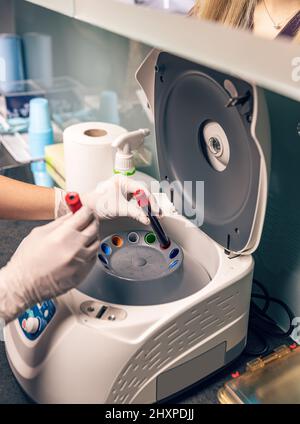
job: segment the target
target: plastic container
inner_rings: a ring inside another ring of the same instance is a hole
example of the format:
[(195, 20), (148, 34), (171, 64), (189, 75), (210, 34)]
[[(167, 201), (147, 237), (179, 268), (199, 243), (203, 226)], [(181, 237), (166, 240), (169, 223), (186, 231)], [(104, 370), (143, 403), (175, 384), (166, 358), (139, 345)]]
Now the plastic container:
[(44, 89), (40, 85), (35, 82), (31, 80), (24, 80), (20, 81), (13, 81), (13, 90), (7, 90), (7, 83), (0, 83), (0, 112), (6, 119), (17, 118), (29, 118), (29, 104), (32, 99), (38, 97), (45, 97), (46, 94)]
[[(53, 131), (50, 118), (48, 100), (43, 98), (37, 98), (30, 101), (30, 112), (29, 135), (29, 149), (32, 158), (44, 158), (45, 154), (45, 147), (54, 143)], [(49, 187), (53, 186), (53, 182), (51, 178), (47, 173), (46, 166), (44, 161), (37, 161), (30, 166), (33, 173), (36, 184)]]
[(24, 79), (24, 70), (21, 45), (21, 40), (19, 36), (15, 34), (0, 34), (0, 81), (3, 86), (3, 88), (6, 92), (15, 91), (15, 81)]
[(247, 364), (247, 369), (245, 373), (240, 376), (229, 381), (218, 393), (218, 398), (221, 404), (300, 404), (300, 387), (299, 383), (300, 371), (300, 348), (295, 344), (289, 347), (285, 346), (281, 346), (273, 351), (273, 353), (265, 357), (255, 359)]

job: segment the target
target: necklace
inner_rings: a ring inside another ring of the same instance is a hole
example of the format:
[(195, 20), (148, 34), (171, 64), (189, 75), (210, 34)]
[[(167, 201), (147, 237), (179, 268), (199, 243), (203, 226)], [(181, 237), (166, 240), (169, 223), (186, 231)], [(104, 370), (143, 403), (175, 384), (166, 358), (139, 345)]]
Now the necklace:
[(273, 18), (272, 17), (271, 13), (270, 13), (265, 0), (263, 0), (263, 1), (265, 8), (266, 11), (269, 17), (272, 22), (274, 29), (278, 30), (282, 29), (283, 25), (297, 12), (295, 11), (282, 21), (280, 22), (275, 22)]

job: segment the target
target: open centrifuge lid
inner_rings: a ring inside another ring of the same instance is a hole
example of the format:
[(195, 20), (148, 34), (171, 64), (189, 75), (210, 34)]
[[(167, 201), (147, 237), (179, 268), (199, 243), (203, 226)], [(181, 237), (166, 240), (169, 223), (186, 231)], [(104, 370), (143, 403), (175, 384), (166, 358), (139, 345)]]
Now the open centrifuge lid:
[[(230, 253), (249, 254), (255, 250), (260, 240), (264, 220), (267, 196), (268, 176), (267, 165), (270, 155), (269, 142), (268, 119), (261, 91), (247, 82), (163, 52), (153, 51), (148, 57), (137, 73), (137, 79), (144, 89), (155, 117), (156, 138), (160, 177), (173, 183), (175, 206), (176, 200), (181, 198), (185, 206), (180, 212), (188, 217), (186, 211), (197, 206), (197, 215), (201, 216), (201, 208), (204, 212), (202, 230)], [(204, 209), (199, 203), (199, 193), (196, 189), (195, 181), (204, 182)], [(188, 190), (189, 181), (193, 181), (194, 189)]]

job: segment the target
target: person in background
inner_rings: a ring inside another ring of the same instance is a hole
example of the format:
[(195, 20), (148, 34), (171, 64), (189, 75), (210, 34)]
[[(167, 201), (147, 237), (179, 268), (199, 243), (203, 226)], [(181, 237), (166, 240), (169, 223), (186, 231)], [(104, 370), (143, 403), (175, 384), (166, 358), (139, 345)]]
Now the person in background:
[(206, 0), (197, 0), (189, 15), (213, 21), (221, 22), (229, 26), (238, 28), (249, 29), (256, 35), (265, 37), (269, 39), (274, 39), (278, 37), (288, 37), (300, 42), (300, 0)]
[(29, 220), (53, 220), (53, 222), (36, 228), (23, 240), (7, 265), (0, 270), (0, 318), (7, 323), (15, 318), (23, 311), (37, 303), (60, 295), (77, 286), (87, 275), (95, 263), (99, 246), (99, 223), (105, 219), (112, 219), (117, 216), (127, 216), (137, 220), (146, 225), (150, 222), (143, 210), (134, 201), (130, 202), (130, 196), (141, 187), (148, 195), (155, 211), (155, 206), (148, 190), (139, 182), (121, 175), (117, 175), (99, 185), (93, 192), (80, 194), (83, 207), (73, 215), (69, 210), (65, 200), (65, 192), (57, 188), (52, 189), (36, 186), (0, 176), (0, 219)]

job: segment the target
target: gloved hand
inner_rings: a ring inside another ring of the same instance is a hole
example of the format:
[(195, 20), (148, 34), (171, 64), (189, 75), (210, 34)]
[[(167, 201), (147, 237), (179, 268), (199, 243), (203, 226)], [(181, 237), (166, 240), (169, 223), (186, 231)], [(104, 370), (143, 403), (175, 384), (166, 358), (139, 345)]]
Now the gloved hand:
[[(123, 217), (127, 216), (137, 220), (143, 224), (147, 225), (149, 224), (149, 220), (142, 208), (139, 207), (135, 199), (132, 199), (132, 196), (137, 190), (142, 189), (149, 198), (151, 205), (152, 213), (155, 215), (159, 215), (159, 209), (155, 200), (147, 188), (144, 183), (122, 175), (116, 175), (105, 181), (99, 183), (94, 191), (84, 194), (80, 194), (82, 204), (92, 209), (97, 216), (101, 219), (111, 219), (115, 217)], [(56, 201), (56, 215), (59, 216), (65, 212), (66, 214), (67, 206), (64, 199), (65, 194), (64, 192), (60, 193), (57, 192)]]
[(46, 225), (34, 229), (22, 242), (8, 264), (0, 270), (0, 317), (7, 322), (15, 318), (23, 311), (37, 303), (64, 293), (76, 286), (85, 278), (94, 265), (99, 245), (98, 238), (98, 221), (87, 207), (82, 207), (75, 215), (68, 214)]

